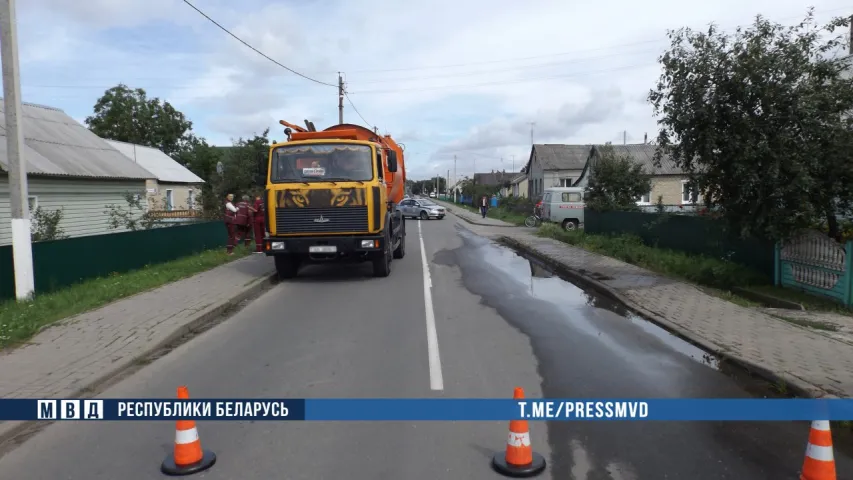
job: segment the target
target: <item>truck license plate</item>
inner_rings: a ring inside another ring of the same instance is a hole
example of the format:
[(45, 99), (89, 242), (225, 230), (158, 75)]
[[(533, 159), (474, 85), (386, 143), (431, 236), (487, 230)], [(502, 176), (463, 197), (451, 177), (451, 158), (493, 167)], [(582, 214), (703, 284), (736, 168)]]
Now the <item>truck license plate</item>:
[(309, 248), (309, 252), (312, 253), (335, 253), (337, 250), (336, 246), (310, 246)]

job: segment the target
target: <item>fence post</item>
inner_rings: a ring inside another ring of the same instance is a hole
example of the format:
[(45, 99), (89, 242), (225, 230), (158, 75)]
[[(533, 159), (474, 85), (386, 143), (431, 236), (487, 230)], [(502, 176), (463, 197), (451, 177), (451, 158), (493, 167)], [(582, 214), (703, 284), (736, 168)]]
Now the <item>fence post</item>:
[(845, 264), (844, 279), (845, 283), (844, 302), (845, 306), (850, 307), (853, 300), (853, 241), (847, 240), (845, 247)]
[(777, 241), (775, 245), (774, 252), (774, 285), (779, 286), (781, 285), (781, 242)]

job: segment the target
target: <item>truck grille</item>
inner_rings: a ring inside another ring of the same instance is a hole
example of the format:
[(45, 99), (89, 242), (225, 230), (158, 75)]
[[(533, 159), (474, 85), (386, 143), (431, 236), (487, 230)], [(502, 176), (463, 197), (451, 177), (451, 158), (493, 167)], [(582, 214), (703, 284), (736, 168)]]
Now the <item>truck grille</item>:
[[(368, 211), (366, 206), (356, 206), (352, 207), (320, 208), (276, 208), (276, 234), (309, 233), (356, 232), (368, 232)], [(323, 222), (316, 222), (321, 218), (329, 221)]]

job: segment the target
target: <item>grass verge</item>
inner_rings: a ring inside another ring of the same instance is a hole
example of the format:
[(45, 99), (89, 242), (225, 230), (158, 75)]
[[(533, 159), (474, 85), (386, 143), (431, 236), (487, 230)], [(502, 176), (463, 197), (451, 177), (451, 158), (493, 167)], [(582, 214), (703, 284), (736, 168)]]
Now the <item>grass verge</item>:
[(36, 296), (30, 303), (20, 303), (10, 300), (0, 303), (0, 349), (11, 347), (26, 341), (37, 333), (42, 328), (65, 318), (97, 308), (117, 300), (149, 290), (211, 269), (248, 255), (255, 249), (253, 244), (251, 248), (238, 247), (232, 256), (228, 256), (223, 249), (214, 249), (161, 264), (150, 265), (134, 271), (88, 280), (58, 291)]
[(769, 279), (759, 272), (725, 260), (710, 257), (693, 255), (671, 250), (656, 248), (645, 245), (639, 237), (627, 235), (611, 236), (588, 234), (582, 231), (568, 232), (553, 224), (543, 224), (538, 231), (537, 235), (554, 239), (639, 266), (665, 275), (682, 279), (703, 286), (727, 291), (736, 286), (747, 286), (767, 284)]
[(808, 311), (826, 312), (835, 313), (848, 316), (853, 316), (853, 310), (846, 307), (829, 299), (826, 299), (800, 291), (788, 288), (784, 288), (772, 285), (754, 285), (747, 289), (764, 295), (801, 304)]

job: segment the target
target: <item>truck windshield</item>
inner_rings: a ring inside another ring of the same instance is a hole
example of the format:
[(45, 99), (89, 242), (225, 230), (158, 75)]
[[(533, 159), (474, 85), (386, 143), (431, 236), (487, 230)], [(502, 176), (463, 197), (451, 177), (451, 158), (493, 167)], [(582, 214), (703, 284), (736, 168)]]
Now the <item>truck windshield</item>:
[(373, 179), (372, 149), (368, 146), (364, 145), (340, 144), (331, 143), (327, 144), (319, 144), (284, 146), (277, 147), (274, 151), (272, 157), (272, 164), (271, 181), (279, 183), (285, 182), (366, 181)]

